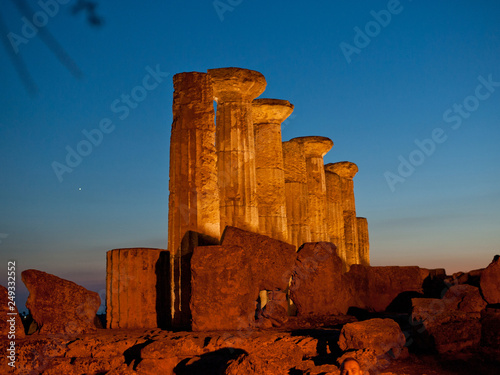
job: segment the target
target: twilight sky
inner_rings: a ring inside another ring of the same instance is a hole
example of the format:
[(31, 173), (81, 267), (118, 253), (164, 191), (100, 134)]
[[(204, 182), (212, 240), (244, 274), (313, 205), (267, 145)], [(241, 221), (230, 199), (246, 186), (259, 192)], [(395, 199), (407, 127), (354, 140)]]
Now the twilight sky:
[[(4, 45), (0, 50), (1, 68), (0, 155), (0, 262), (6, 269), (8, 259), (17, 261), (19, 304), (23, 304), (27, 293), (19, 277), (23, 269), (35, 268), (69, 279), (104, 295), (106, 250), (123, 247), (167, 247), (169, 142), (172, 117), (172, 77), (175, 73), (233, 66), (257, 70), (267, 78), (267, 88), (261, 97), (286, 99), (295, 105), (295, 111), (282, 127), (283, 140), (306, 135), (325, 135), (335, 142), (324, 163), (347, 160), (357, 163), (360, 173), (354, 178), (357, 214), (369, 219), (372, 265), (416, 265), (432, 268), (445, 268), (450, 273), (486, 267), (500, 248), (500, 3), (495, 0), (442, 2), (401, 0), (360, 2), (324, 1), (309, 3), (301, 1), (274, 2), (241, 0), (197, 1), (149, 1), (147, 6), (135, 1), (99, 1), (95, 13), (105, 21), (101, 27), (91, 27), (84, 12), (73, 15), (70, 10), (75, 1), (28, 1), (36, 15), (25, 19), (11, 1), (2, 2)], [(70, 73), (44, 41), (52, 45), (47, 30), (83, 73), (79, 79)], [(30, 96), (8, 54), (21, 56), (39, 91)], [(38, 33), (28, 22), (39, 23)], [(7, 284), (6, 271), (0, 283)]]

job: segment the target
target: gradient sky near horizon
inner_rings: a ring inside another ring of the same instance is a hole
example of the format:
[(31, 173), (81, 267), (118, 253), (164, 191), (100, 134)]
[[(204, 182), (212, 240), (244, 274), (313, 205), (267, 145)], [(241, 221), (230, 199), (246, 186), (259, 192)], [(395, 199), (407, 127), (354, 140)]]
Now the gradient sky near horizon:
[[(19, 304), (28, 296), (19, 276), (24, 269), (35, 268), (68, 279), (104, 295), (106, 250), (125, 247), (167, 247), (169, 143), (172, 114), (172, 77), (175, 73), (233, 66), (257, 70), (265, 75), (268, 87), (261, 97), (287, 99), (296, 106), (293, 115), (282, 125), (283, 140), (306, 135), (329, 136), (335, 145), (325, 157), (325, 163), (347, 160), (357, 163), (360, 172), (354, 177), (357, 214), (368, 218), (372, 265), (415, 265), (431, 268), (444, 268), (450, 273), (486, 267), (500, 248), (500, 3), (494, 0), (441, 2), (431, 1), (320, 1), (307, 4), (302, 1), (273, 2), (257, 1), (152, 1), (147, 4), (126, 0), (118, 2), (97, 1), (96, 13), (105, 21), (101, 27), (92, 27), (83, 13), (71, 15), (72, 0), (47, 17), (46, 27), (84, 74), (76, 79), (44, 43), (43, 32), (25, 37), (22, 16), (10, 1), (3, 2), (1, 12), (7, 31), (25, 39), (17, 47), (38, 90), (34, 97), (27, 92), (8, 53), (11, 43), (0, 49), (0, 97), (0, 262), (5, 268), (0, 284), (7, 285), (7, 260), (17, 260)], [(53, 169), (53, 162), (65, 164), (69, 146), (72, 150), (105, 119), (111, 120), (110, 132), (60, 180)], [(138, 88), (151, 70), (162, 71), (146, 82), (149, 90)], [(37, 1), (28, 1), (35, 12), (44, 12)], [(140, 98), (127, 103), (122, 94)], [(388, 19), (386, 9), (394, 11)]]

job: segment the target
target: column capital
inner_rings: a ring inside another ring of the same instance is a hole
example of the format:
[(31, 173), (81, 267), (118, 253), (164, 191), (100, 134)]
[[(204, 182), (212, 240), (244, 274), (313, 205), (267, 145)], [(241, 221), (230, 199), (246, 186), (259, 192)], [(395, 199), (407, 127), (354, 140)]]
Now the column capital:
[(325, 165), (325, 170), (335, 173), (341, 177), (344, 178), (351, 179), (355, 176), (358, 171), (358, 168), (356, 164), (351, 162), (345, 161), (341, 161), (343, 162), (331, 163)]
[(269, 99), (266, 98), (262, 99), (257, 99), (253, 100), (252, 104), (253, 112), (253, 118), (254, 124), (269, 123), (275, 123), (280, 124), (287, 118), (288, 118), (293, 111), (294, 107), (295, 106), (286, 100), (274, 99)]
[(264, 76), (259, 72), (247, 69), (232, 67), (226, 67), (228, 68), (209, 69), (207, 73), (211, 76), (214, 92), (214, 97), (217, 102), (221, 101), (232, 102), (230, 101), (251, 100), (259, 96), (265, 89), (267, 84)]
[(303, 144), (304, 148), (304, 152), (306, 157), (323, 157), (333, 146), (333, 141), (327, 137), (319, 136), (307, 136), (303, 137), (298, 137), (291, 140)]

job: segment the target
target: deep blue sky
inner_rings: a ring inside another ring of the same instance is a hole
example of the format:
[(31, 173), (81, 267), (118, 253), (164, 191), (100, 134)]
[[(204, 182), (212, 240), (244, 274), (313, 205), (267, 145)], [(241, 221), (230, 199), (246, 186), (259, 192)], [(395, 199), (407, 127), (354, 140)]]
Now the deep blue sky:
[[(500, 105), (500, 84), (478, 88), (482, 79), (500, 83), (500, 4), (496, 0), (439, 2), (433, 1), (373, 1), (367, 2), (321, 1), (310, 4), (300, 1), (274, 2), (242, 0), (219, 16), (212, 1), (152, 1), (145, 4), (127, 0), (118, 2), (100, 1), (96, 13), (106, 21), (101, 28), (91, 27), (83, 14), (70, 15), (71, 3), (62, 6), (45, 26), (84, 73), (80, 80), (72, 76), (36, 34), (17, 47), (38, 89), (37, 96), (28, 95), (5, 48), (0, 49), (1, 62), (0, 161), (0, 265), (15, 258), (19, 272), (33, 267), (74, 281), (96, 291), (104, 290), (106, 250), (123, 247), (167, 247), (169, 141), (172, 97), (172, 77), (174, 73), (230, 66), (254, 69), (264, 74), (269, 84), (262, 97), (286, 99), (295, 105), (295, 111), (283, 127), (283, 140), (306, 135), (330, 136), (335, 145), (325, 157), (325, 163), (348, 160), (360, 166), (355, 181), (357, 214), (369, 218), (372, 265), (416, 265), (435, 268), (444, 267), (450, 273), (485, 267), (500, 250)], [(72, 149), (105, 118), (112, 120), (112, 130), (70, 173), (63, 173), (61, 183), (52, 169), (53, 162), (65, 163), (68, 145)], [(111, 109), (112, 103), (141, 86), (148, 67), (170, 73), (123, 119)], [(22, 37), (23, 17), (9, 1), (2, 3), (2, 15), (8, 31)], [(390, 188), (386, 172), (397, 176), (401, 158), (420, 164)], [(427, 155), (421, 154), (415, 142), (430, 138), (433, 132), (441, 133)], [(385, 26), (376, 26), (372, 12), (389, 9), (395, 12)], [(355, 45), (362, 47), (346, 58), (340, 46)], [(356, 37), (357, 28), (372, 35), (368, 45)], [(457, 117), (455, 104), (468, 107)], [(36, 1), (28, 1), (36, 12), (41, 10)], [(21, 300), (25, 291), (19, 279)]]

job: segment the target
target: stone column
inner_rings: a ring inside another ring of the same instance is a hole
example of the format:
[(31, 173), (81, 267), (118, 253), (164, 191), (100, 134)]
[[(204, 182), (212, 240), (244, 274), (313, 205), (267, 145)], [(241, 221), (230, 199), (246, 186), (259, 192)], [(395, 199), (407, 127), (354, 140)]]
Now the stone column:
[(344, 229), (346, 252), (346, 259), (347, 267), (353, 264), (359, 264), (358, 238), (355, 202), (354, 195), (353, 178), (358, 171), (356, 164), (345, 161), (344, 162), (332, 163), (327, 165), (327, 169), (335, 173), (340, 176), (341, 189), (344, 223)]
[(357, 217), (358, 244), (359, 250), (359, 258), (360, 264), (365, 265), (370, 265), (369, 250), (369, 242), (368, 223), (366, 218), (361, 217)]
[(304, 144), (304, 153), (306, 161), (306, 169), (308, 190), (309, 222), (311, 233), (311, 241), (315, 242), (322, 241), (329, 241), (329, 237), (326, 217), (326, 187), (324, 165), (323, 156), (333, 147), (333, 143), (328, 137), (312, 136), (296, 138)]
[(182, 289), (190, 289), (190, 275), (183, 275), (183, 269), (190, 269), (190, 264), (181, 264), (189, 259), (193, 249), (189, 247), (190, 241), (182, 241), (190, 230), (216, 239), (220, 239), (220, 224), (219, 195), (217, 181), (217, 156), (215, 148), (215, 132), (213, 98), (211, 79), (208, 74), (197, 72), (177, 73), (173, 78), (174, 87), (173, 102), (173, 119), (170, 144), (169, 218), (168, 223), (168, 248), (171, 253), (172, 271), (171, 275), (172, 279), (172, 316), (186, 321), (190, 321), (189, 308), (189, 301), (181, 301)]
[(106, 302), (107, 328), (168, 328), (170, 321), (169, 291), (170, 277), (170, 267), (169, 252), (161, 249), (139, 248), (131, 248), (129, 249), (115, 249), (107, 252)]
[(344, 223), (342, 199), (341, 188), (341, 178), (335, 173), (330, 170), (331, 164), (327, 164), (325, 167), (326, 193), (327, 207), (327, 219), (328, 233), (330, 238), (329, 241), (335, 244), (337, 248), (337, 252), (343, 263), (343, 271), (347, 271), (346, 264), (346, 253), (344, 229)]
[(220, 225), (221, 231), (228, 225), (255, 232), (259, 231), (259, 221), (256, 190), (255, 152), (254, 133), (252, 113), (252, 100), (261, 94), (266, 86), (265, 78), (260, 72), (238, 68), (221, 68), (208, 70), (212, 80), (214, 91), (214, 97), (217, 103), (216, 124), (216, 140), (219, 194), (220, 194)]
[(287, 216), (288, 236), (288, 242), (298, 247), (304, 243), (311, 241), (311, 231), (308, 218), (309, 214), (308, 201), (308, 190), (306, 166), (306, 161), (303, 143), (296, 139), (292, 139), (282, 143), (284, 165), (285, 177), (285, 192)]
[(259, 217), (259, 233), (284, 241), (288, 241), (288, 233), (286, 211), (285, 182), (281, 131), (281, 123), (292, 113), (294, 106), (285, 100), (271, 99), (255, 99), (253, 103), (253, 117), (255, 137), (255, 156), (257, 187), (257, 198)]

